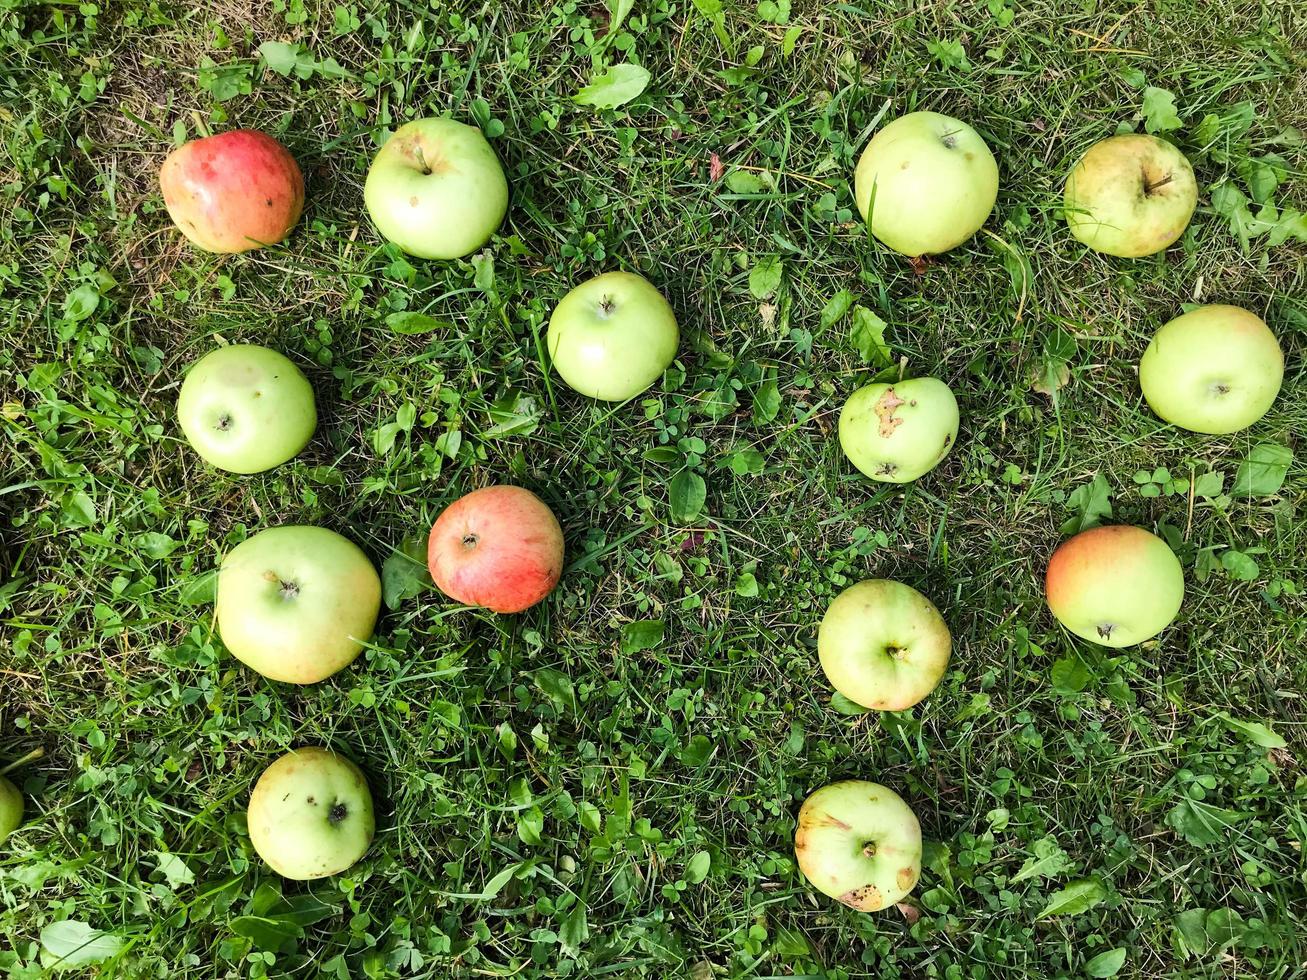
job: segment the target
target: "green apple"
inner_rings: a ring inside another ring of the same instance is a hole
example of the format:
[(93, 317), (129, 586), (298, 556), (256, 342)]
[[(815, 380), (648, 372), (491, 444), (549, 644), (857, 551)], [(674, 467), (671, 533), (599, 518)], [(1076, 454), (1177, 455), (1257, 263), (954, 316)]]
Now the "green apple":
[(1064, 187), (1064, 214), (1073, 237), (1097, 251), (1121, 257), (1147, 256), (1162, 251), (1179, 238), (1187, 226), (1197, 204), (1197, 186), (1193, 170), (1182, 152), (1170, 143), (1148, 134), (1128, 134), (1107, 138), (1093, 145), (1072, 169)]
[(355, 864), (369, 848), (375, 828), (372, 798), (363, 772), (351, 761), (325, 748), (310, 747), (294, 750), (276, 760), (261, 775), (252, 792), (247, 811), (247, 823), (252, 844), (262, 859), (284, 878), (307, 880), (338, 874)]
[(343, 536), (321, 527), (291, 525), (273, 528), (255, 534), (230, 551), (221, 564), (217, 585), (216, 614), (223, 643), (235, 657), (269, 679), (296, 684), (313, 684), (352, 663), (372, 634), (379, 613), (381, 590), (378, 575), (364, 552)]
[(24, 803), (22, 795), (15, 785), (6, 777), (0, 775), (0, 843), (21, 825), (24, 809)]
[(1205, 305), (1175, 318), (1158, 329), (1139, 364), (1139, 379), (1144, 396), (1155, 413), (1169, 423), (1200, 433), (1227, 434), (1246, 428), (1267, 413), (1279, 392), (1284, 372), (1284, 357), (1275, 335), (1258, 316), (1242, 308), (1226, 305)]
[(844, 590), (832, 601), (822, 620), (818, 635), (818, 653), (822, 668), (833, 687), (851, 701), (870, 709), (894, 711), (910, 708), (935, 689), (947, 668), (951, 650), (951, 632), (931, 601), (912, 587), (895, 581), (880, 579), (862, 581)]
[(214, 350), (193, 364), (182, 383), (177, 406), (179, 423), (189, 443), (205, 461), (221, 469), (242, 474), (258, 473), (282, 464), (300, 452), (312, 437), (317, 419), (313, 391), (306, 377), (287, 357), (275, 351), (255, 345), (233, 345)]
[(671, 306), (651, 283), (639, 275), (623, 272), (608, 272), (574, 287), (558, 304), (550, 318), (545, 341), (555, 369), (568, 385), (584, 395), (607, 401), (624, 401), (641, 393), (657, 381), (675, 358), (679, 341), (678, 323)]
[(950, 388), (938, 379), (927, 377), (892, 383), (875, 383), (859, 389), (846, 402), (839, 416), (839, 440), (844, 453), (859, 470), (872, 479), (884, 482), (905, 483), (919, 478), (940, 463), (955, 443), (959, 424), (958, 406)]
[(1142, 528), (1115, 524), (1086, 530), (1063, 542), (1052, 555), (1046, 573), (1046, 598), (1053, 615), (1073, 634), (1107, 647), (1121, 647), (1138, 644), (1158, 634), (1176, 618), (1184, 596), (1184, 577), (1179, 561), (1163, 540)]
[(508, 202), (508, 186), (497, 156), (479, 129), (445, 118), (424, 118), (402, 125), (378, 152), (368, 172), (364, 188), (364, 203), (380, 234), (410, 254), (429, 259), (453, 259), (471, 254), (486, 244), (505, 218)]
[(998, 187), (998, 165), (984, 140), (967, 123), (939, 113), (920, 111), (897, 118), (875, 134), (863, 152), (855, 170), (855, 201), (864, 220), (869, 220), (871, 233), (887, 247), (911, 257), (945, 252), (967, 241), (982, 227), (995, 206)]
[(915, 886), (920, 876), (922, 853), (921, 829), (915, 814), (898, 794), (878, 783), (861, 780), (845, 780), (828, 785), (810, 794), (800, 809), (795, 840), (796, 859), (804, 875), (819, 891), (861, 912), (879, 911), (901, 901)]

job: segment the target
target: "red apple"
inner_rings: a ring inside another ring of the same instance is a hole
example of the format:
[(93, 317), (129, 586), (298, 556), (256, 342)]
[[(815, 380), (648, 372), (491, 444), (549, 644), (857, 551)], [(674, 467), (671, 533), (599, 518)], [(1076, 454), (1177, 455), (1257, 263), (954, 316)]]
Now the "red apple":
[(167, 156), (160, 171), (160, 183), (167, 210), (180, 231), (196, 246), (210, 252), (235, 253), (284, 240), (298, 220), (304, 204), (304, 185), (301, 171), (291, 154), (273, 138), (256, 130), (235, 130), (185, 143)]
[(529, 490), (501, 484), (481, 489), (461, 497), (442, 512), (432, 529), (428, 546), (428, 564), (433, 581), (445, 594), (458, 601), (503, 613), (517, 613), (541, 601), (553, 590), (561, 575), (564, 551), (562, 529), (549, 507)]

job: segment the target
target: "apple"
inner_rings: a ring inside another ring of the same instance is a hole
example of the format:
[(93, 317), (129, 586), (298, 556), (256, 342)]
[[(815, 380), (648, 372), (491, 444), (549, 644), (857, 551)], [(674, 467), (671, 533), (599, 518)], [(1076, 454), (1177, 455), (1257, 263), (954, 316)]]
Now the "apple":
[(610, 271), (574, 287), (555, 307), (547, 329), (546, 343), (554, 368), (570, 387), (587, 396), (608, 401), (626, 401), (654, 385), (675, 358), (679, 342), (679, 326), (670, 304), (650, 282), (637, 274)]
[(1268, 412), (1279, 391), (1284, 374), (1284, 357), (1276, 337), (1262, 319), (1245, 309), (1227, 305), (1206, 305), (1172, 319), (1157, 331), (1140, 361), (1139, 378), (1143, 393), (1153, 411), (1167, 422), (1199, 433), (1228, 434), (1248, 427)]
[(261, 531), (229, 551), (218, 573), (216, 611), (220, 636), (232, 655), (270, 680), (299, 684), (317, 683), (353, 662), (371, 636), (379, 613), (381, 590), (378, 574), (364, 552), (343, 536), (323, 527), (286, 525)]
[(160, 171), (160, 183), (166, 207), (177, 228), (196, 246), (212, 253), (234, 253), (284, 241), (302, 214), (305, 196), (303, 176), (293, 156), (273, 138), (256, 130), (235, 130), (187, 142), (167, 155)]
[(369, 848), (375, 829), (373, 802), (364, 773), (352, 761), (325, 748), (307, 747), (291, 751), (273, 762), (261, 775), (252, 792), (246, 813), (250, 839), (259, 856), (281, 876), (296, 880), (309, 880), (337, 874), (354, 865)]
[(935, 689), (948, 666), (952, 641), (948, 627), (933, 603), (916, 589), (896, 581), (875, 579), (862, 581), (842, 591), (829, 606), (821, 622), (818, 635), (818, 652), (821, 665), (832, 686), (850, 700), (872, 710), (899, 711), (913, 706)]
[(509, 189), (497, 156), (479, 129), (445, 118), (423, 118), (401, 125), (377, 153), (367, 173), (364, 190), (365, 205), (380, 234), (410, 254), (429, 259), (453, 259), (471, 254), (487, 243), (506, 215)]
[(1053, 553), (1046, 572), (1046, 593), (1048, 604), (1055, 617), (1073, 634), (1107, 647), (1122, 647), (1140, 643), (1158, 634), (1173, 621), (1180, 608), (1184, 593), (1184, 577), (1179, 561), (1163, 540), (1144, 529), (1123, 524), (1088, 529), (1063, 542)]
[(0, 843), (21, 825), (24, 809), (24, 803), (22, 795), (15, 785), (6, 777), (0, 775)]
[(1197, 186), (1193, 170), (1182, 152), (1170, 143), (1148, 134), (1128, 134), (1107, 138), (1093, 145), (1072, 169), (1064, 188), (1064, 214), (1073, 237), (1097, 251), (1121, 257), (1142, 257), (1162, 251), (1179, 238), (1187, 226), (1197, 204)]
[(206, 462), (231, 473), (250, 474), (273, 468), (296, 456), (307, 444), (315, 431), (317, 418), (312, 386), (297, 366), (281, 353), (255, 345), (233, 345), (219, 348), (199, 359), (188, 371), (179, 394), (177, 410), (180, 425), (189, 443)]
[(875, 134), (864, 150), (855, 170), (855, 201), (864, 220), (869, 221), (871, 233), (887, 247), (910, 257), (947, 252), (971, 238), (984, 224), (995, 206), (998, 188), (998, 167), (987, 145), (972, 127), (957, 119), (939, 113), (920, 111), (897, 118)]
[(866, 476), (881, 482), (904, 483), (917, 479), (940, 463), (955, 443), (959, 424), (958, 406), (951, 389), (939, 379), (925, 377), (893, 383), (876, 383), (863, 387), (850, 396), (841, 411), (838, 424), (840, 444), (847, 457)]
[(820, 891), (861, 912), (879, 911), (901, 901), (914, 888), (920, 876), (922, 853), (921, 829), (915, 814), (898, 794), (879, 783), (863, 780), (846, 780), (827, 785), (809, 795), (799, 811), (795, 845), (796, 859), (804, 875)]
[(445, 508), (432, 527), (428, 543), (428, 567), (434, 582), (443, 593), (462, 603), (483, 607), (499, 613), (517, 613), (543, 600), (557, 585), (563, 568), (564, 545), (561, 527), (550, 508), (532, 492), (516, 486), (498, 485), (472, 491)]

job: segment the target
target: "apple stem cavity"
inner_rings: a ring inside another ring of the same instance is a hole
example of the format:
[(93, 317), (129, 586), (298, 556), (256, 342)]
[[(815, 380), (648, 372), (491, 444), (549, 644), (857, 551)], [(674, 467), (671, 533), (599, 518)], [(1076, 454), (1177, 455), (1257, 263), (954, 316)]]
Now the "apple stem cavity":
[(298, 595), (300, 590), (298, 584), (291, 581), (279, 580), (279, 592), (282, 598), (287, 601), (295, 599)]
[(328, 820), (333, 824), (339, 824), (348, 814), (348, 809), (343, 802), (338, 801), (331, 806), (328, 815)]
[(606, 318), (610, 316), (615, 308), (616, 304), (611, 296), (605, 296), (600, 302), (598, 306), (598, 312), (601, 318)]
[(1110, 637), (1115, 628), (1115, 624), (1111, 623), (1105, 623), (1097, 626), (1097, 632), (1100, 637), (1105, 640), (1110, 639)]
[(470, 550), (474, 549), (477, 545), (479, 541), (479, 537), (474, 533), (469, 532), (463, 536), (461, 542), (465, 549)]
[(230, 415), (224, 415), (219, 416), (217, 421), (216, 428), (219, 431), (226, 431), (231, 427), (232, 419)]
[(862, 847), (861, 852), (865, 857), (870, 858), (875, 856), (877, 852), (877, 846), (875, 841), (867, 841)]

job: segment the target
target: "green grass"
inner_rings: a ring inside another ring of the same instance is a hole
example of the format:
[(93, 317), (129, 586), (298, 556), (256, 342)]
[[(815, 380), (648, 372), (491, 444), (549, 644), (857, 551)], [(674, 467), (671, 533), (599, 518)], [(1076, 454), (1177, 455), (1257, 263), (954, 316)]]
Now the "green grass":
[[(1303, 464), (1269, 495), (1232, 494), (1240, 465), (1261, 442), (1301, 449), (1307, 252), (1282, 212), (1304, 209), (1302, 12), (1289, 4), (931, 3), (728, 3), (715, 30), (709, 1), (642, 0), (614, 35), (603, 3), (261, 2), (37, 4), (0, 0), (0, 581), (0, 765), (40, 746), (47, 756), (17, 772), (30, 818), (0, 849), (0, 972), (35, 978), (85, 922), (111, 976), (1077, 978), (1099, 953), (1125, 950), (1119, 977), (1292, 978), (1307, 960)], [(368, 654), (329, 682), (301, 690), (264, 682), (224, 653), (212, 622), (210, 571), (228, 546), (277, 522), (317, 522), (347, 533), (382, 566), (461, 492), (507, 480), (536, 489), (563, 521), (570, 564), (552, 599), (517, 618), (459, 611), (427, 585), (386, 612)], [(919, 107), (973, 122), (997, 154), (1003, 185), (988, 231), (920, 273), (868, 239), (850, 198), (855, 157), (877, 122)], [(488, 129), (513, 186), (509, 220), (476, 263), (411, 261), (379, 242), (362, 209), (362, 176), (385, 132), (408, 117), (447, 112)], [(1140, 400), (1134, 366), (1153, 329), (1197, 298), (1247, 305), (1279, 334), (1290, 366), (1279, 402), (1255, 428), (1229, 437), (1198, 437), (1162, 425)], [(222, 259), (197, 253), (170, 227), (155, 181), (165, 152), (199, 127), (264, 127), (293, 149), (309, 181), (307, 214), (285, 246)], [(240, 479), (209, 470), (181, 441), (173, 406), (184, 366), (223, 339), (275, 345), (310, 373), (323, 417), (308, 451), (272, 473)], [(1074, 641), (1042, 606), (1041, 569), (1065, 522), (1116, 519), (1161, 529), (1185, 562), (1189, 592), (1179, 621), (1155, 642), (1113, 653)], [(836, 710), (815, 658), (816, 624), (841, 587), (871, 575), (904, 579), (936, 600), (955, 634), (954, 665), (935, 695), (903, 715), (851, 716)], [(552, 306), (575, 281), (615, 267), (642, 271), (666, 292), (685, 327), (679, 365), (643, 400), (613, 408), (586, 403), (547, 374), (538, 340)], [(802, 881), (791, 856), (795, 813), (809, 791), (843, 776), (886, 781), (915, 807), (931, 845), (912, 913), (857, 914), (819, 896)], [(1193, 159), (1203, 193), (1192, 227), (1165, 256), (1122, 262), (1084, 251), (1057, 215), (1062, 179), (1079, 152), (1120, 127), (1143, 128), (1142, 110)], [(363, 764), (379, 804), (378, 839), (349, 874), (310, 886), (283, 883), (254, 857), (243, 823), (250, 786), (277, 754), (296, 744), (330, 744)], [(842, 458), (833, 431), (841, 401), (874, 374), (851, 339), (852, 314), (823, 325), (822, 310), (841, 289), (884, 320), (893, 358), (951, 383), (964, 411), (959, 447), (932, 475), (904, 489), (870, 485)], [(617, 111), (575, 105), (570, 97), (605, 65), (630, 59), (653, 72), (645, 94)], [(1058, 890), (1091, 878), (1101, 901), (1082, 912), (1039, 916)], [(397, 334), (386, 317), (407, 310), (447, 322), (424, 334)], [(706, 481), (701, 513), (670, 497), (688, 471)], [(1287, 748), (1220, 719), (1271, 724)]]

